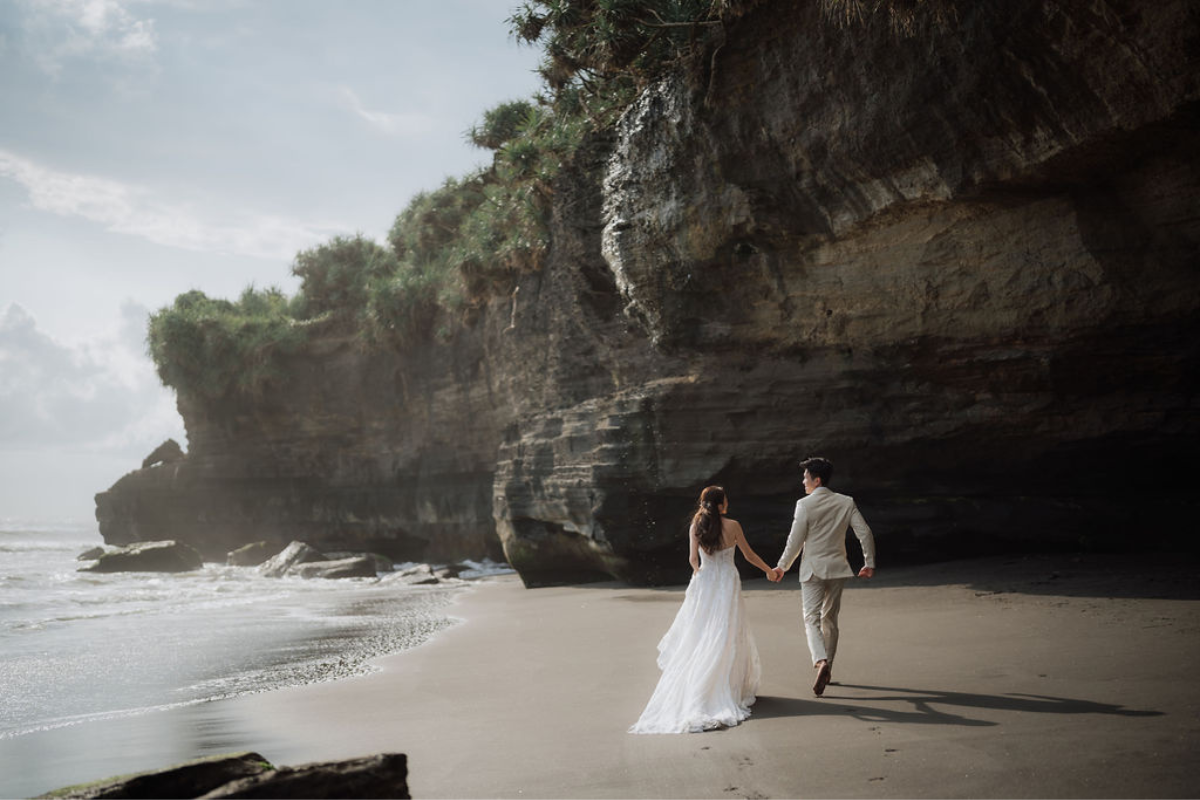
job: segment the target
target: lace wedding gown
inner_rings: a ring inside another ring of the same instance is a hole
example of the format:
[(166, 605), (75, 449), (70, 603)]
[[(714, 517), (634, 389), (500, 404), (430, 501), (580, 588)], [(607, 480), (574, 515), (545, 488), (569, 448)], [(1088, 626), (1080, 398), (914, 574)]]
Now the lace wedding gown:
[(700, 549), (701, 568), (691, 579), (682, 605), (673, 623), (658, 645), (658, 665), (662, 673), (654, 693), (638, 721), (628, 730), (632, 733), (686, 733), (736, 725), (750, 715), (750, 706), (755, 702), (761, 671), (756, 644), (747, 620), (739, 575), (734, 562), (735, 545), (709, 554)]

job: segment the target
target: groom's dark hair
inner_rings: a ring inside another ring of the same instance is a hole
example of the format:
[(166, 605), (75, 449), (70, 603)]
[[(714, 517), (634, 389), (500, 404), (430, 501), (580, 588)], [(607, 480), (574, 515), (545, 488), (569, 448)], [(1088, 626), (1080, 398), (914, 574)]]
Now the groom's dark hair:
[(828, 486), (832, 478), (833, 472), (833, 465), (829, 460), (819, 457), (811, 457), (804, 460), (800, 463), (801, 470), (807, 470), (810, 475), (821, 480), (822, 486)]

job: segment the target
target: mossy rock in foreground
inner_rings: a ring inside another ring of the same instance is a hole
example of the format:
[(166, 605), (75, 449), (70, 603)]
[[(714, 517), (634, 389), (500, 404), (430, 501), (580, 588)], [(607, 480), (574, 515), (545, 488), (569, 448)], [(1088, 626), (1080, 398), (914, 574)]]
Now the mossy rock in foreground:
[(82, 568), (78, 571), (103, 573), (122, 572), (163, 572), (172, 573), (196, 570), (203, 567), (202, 555), (188, 544), (172, 540), (138, 542), (101, 554), (94, 565)]
[(276, 769), (263, 756), (253, 751), (200, 758), (164, 769), (107, 778), (98, 781), (61, 788), (39, 796), (39, 798), (61, 798), (71, 800), (101, 798), (195, 798), (234, 781), (256, 776)]
[(39, 796), (39, 800), (46, 798), (94, 799), (99, 798), (278, 798), (282, 797), (317, 798), (370, 797), (375, 798), (409, 798), (407, 779), (407, 755), (397, 753), (384, 753), (339, 761), (313, 763), (290, 767), (275, 767), (254, 751), (199, 759), (156, 771), (133, 774), (64, 788)]

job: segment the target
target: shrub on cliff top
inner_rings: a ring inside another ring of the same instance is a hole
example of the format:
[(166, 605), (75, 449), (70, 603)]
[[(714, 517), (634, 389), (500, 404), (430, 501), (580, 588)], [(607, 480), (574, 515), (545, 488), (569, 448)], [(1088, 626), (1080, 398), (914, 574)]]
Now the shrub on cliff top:
[[(579, 91), (595, 122), (602, 105), (620, 112), (642, 87), (724, 41), (725, 24), (764, 4), (766, 0), (524, 0), (509, 19), (510, 33), (520, 41), (542, 46), (544, 55), (538, 71), (555, 99), (566, 91)], [(824, 18), (845, 28), (878, 19), (886, 19), (895, 32), (911, 36), (925, 23), (941, 25), (955, 18), (959, 0), (817, 0)], [(788, 2), (779, 2), (783, 14), (792, 10)]]
[(453, 255), (466, 283), (469, 297), (481, 297), (510, 280), (514, 273), (539, 270), (549, 246), (549, 220), (553, 195), (553, 179), (581, 141), (585, 128), (582, 118), (559, 113), (547, 105), (526, 104), (522, 115), (507, 133), (507, 138), (494, 148), (493, 167), (482, 175), (482, 199), (463, 221)]
[(467, 136), (473, 145), (484, 149), (497, 150), (517, 135), (523, 122), (533, 108), (532, 104), (524, 99), (502, 103), (485, 112), (481, 121), (468, 130)]
[(589, 95), (604, 94), (613, 83), (630, 82), (640, 85), (654, 79), (705, 45), (709, 31), (721, 25), (720, 14), (730, 4), (729, 0), (526, 0), (509, 19), (512, 35), (530, 44), (541, 43), (546, 53), (538, 71), (552, 92), (557, 93), (572, 86), (582, 86)]
[(236, 303), (207, 297), (203, 292), (194, 290), (178, 296), (172, 306), (162, 308), (150, 317), (147, 342), (160, 378), (164, 384), (192, 396), (219, 398), (235, 390), (255, 394), (269, 381), (282, 375), (278, 357), (297, 350), (307, 340), (307, 326), (292, 318), (287, 297), (277, 287), (258, 292), (252, 285), (246, 289)]
[(375, 280), (385, 279), (396, 272), (399, 265), (393, 252), (358, 234), (353, 237), (338, 236), (326, 243), (298, 253), (293, 264), (292, 273), (303, 279), (295, 310), (301, 318), (312, 318), (327, 314), (339, 322), (354, 324), (367, 305), (368, 284)]
[(396, 267), (389, 273), (372, 277), (368, 284), (364, 320), (364, 333), (372, 340), (385, 340), (400, 344), (416, 341), (428, 334), (437, 315), (443, 310), (454, 311), (464, 303), (465, 285), (455, 252), (463, 223), (484, 199), (482, 173), (476, 173), (461, 179), (449, 178), (435, 191), (418, 193), (397, 217), (388, 235)]
[(552, 125), (549, 115), (530, 104), (508, 103), (496, 108), (480, 127), (503, 129), (471, 134), (472, 141), (494, 144), (493, 166), (459, 179), (449, 178), (436, 191), (419, 193), (397, 217), (388, 238), (400, 265), (389, 278), (372, 282), (367, 313), (369, 335), (408, 342), (427, 330), (439, 312), (448, 312), (452, 318), (467, 309), (478, 306), (495, 292), (509, 293), (515, 273), (539, 269), (549, 244), (550, 183), (562, 160), (564, 132)]
[(429, 333), (443, 303), (439, 301), (439, 294), (444, 292), (436, 274), (417, 271), (404, 264), (392, 275), (372, 281), (368, 288), (367, 302), (363, 316), (363, 333), (368, 341), (377, 342), (385, 341), (403, 345), (419, 341)]
[(387, 237), (398, 260), (423, 268), (445, 258), (447, 249), (457, 240), (463, 220), (484, 200), (483, 189), (487, 179), (483, 172), (476, 172), (461, 179), (447, 178), (441, 187), (432, 192), (419, 192), (396, 218)]

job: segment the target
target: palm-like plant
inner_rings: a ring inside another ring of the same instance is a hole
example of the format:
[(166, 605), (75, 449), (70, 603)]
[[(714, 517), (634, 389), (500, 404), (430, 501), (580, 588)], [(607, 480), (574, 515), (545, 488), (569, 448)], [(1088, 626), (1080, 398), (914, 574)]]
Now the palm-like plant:
[(722, 24), (720, 15), (728, 0), (526, 0), (509, 19), (510, 33), (520, 41), (543, 46), (545, 55), (539, 69), (548, 88), (556, 95), (571, 87), (582, 87), (587, 95), (603, 94), (613, 82), (643, 85), (705, 45), (710, 31)]

